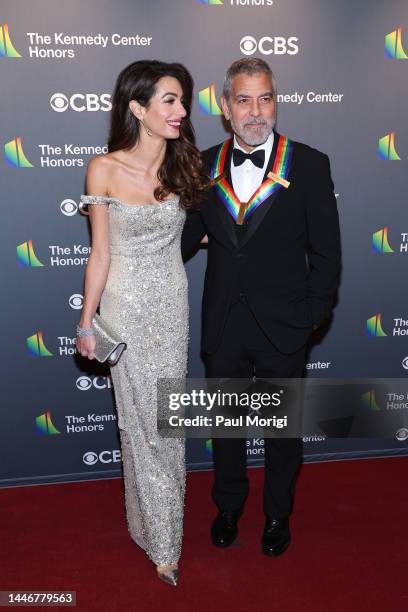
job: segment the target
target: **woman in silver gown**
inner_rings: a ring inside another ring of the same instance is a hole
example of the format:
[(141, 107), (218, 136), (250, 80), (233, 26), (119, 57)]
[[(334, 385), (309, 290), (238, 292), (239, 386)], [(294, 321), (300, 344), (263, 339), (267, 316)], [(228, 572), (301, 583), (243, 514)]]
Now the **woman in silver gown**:
[(89, 209), (92, 232), (92, 250), (86, 270), (84, 304), (77, 332), (77, 348), (82, 355), (92, 359), (95, 355), (95, 340), (92, 327), (92, 319), (100, 302), (100, 315), (128, 345), (117, 364), (111, 368), (118, 418), (123, 464), (127, 521), (130, 535), (156, 565), (159, 578), (176, 585), (182, 538), (185, 477), (184, 440), (161, 437), (157, 431), (157, 378), (182, 378), (186, 375), (188, 324), (187, 282), (179, 248), (186, 207), (198, 198), (205, 185), (199, 154), (194, 144), (194, 135), (189, 119), (193, 85), (191, 77), (184, 66), (153, 61), (138, 61), (125, 68), (118, 77), (113, 100), (108, 154), (93, 159), (87, 167), (87, 195), (80, 198)]

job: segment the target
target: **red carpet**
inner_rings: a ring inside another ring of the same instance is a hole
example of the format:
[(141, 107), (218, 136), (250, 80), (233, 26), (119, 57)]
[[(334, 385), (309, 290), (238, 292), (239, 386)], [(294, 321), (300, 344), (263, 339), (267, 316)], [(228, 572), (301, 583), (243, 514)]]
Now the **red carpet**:
[(281, 558), (268, 558), (260, 553), (260, 539), (263, 525), (262, 506), (262, 469), (250, 469), (251, 491), (240, 527), (239, 545), (231, 549), (217, 550), (209, 542), (209, 527), (215, 513), (210, 497), (211, 472), (189, 473), (187, 484), (185, 535), (179, 586), (175, 588), (161, 583), (155, 576), (154, 567), (128, 536), (124, 516), (121, 480), (114, 480), (6, 489), (0, 490), (0, 590), (76, 590), (78, 611), (179, 611), (242, 612), (262, 610), (328, 612), (353, 611), (404, 612), (408, 611), (408, 583), (407, 570), (408, 544), (407, 521), (408, 514), (407, 457), (311, 464), (303, 467), (298, 483), (296, 506), (292, 521), (293, 543)]

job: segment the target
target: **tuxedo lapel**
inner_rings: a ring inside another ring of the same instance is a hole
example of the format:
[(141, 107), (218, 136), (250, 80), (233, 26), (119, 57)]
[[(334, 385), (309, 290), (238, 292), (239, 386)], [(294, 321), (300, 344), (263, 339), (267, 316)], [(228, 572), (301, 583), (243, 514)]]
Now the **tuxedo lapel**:
[[(224, 205), (219, 199), (218, 197), (215, 197), (215, 206), (218, 216), (222, 223), (225, 230), (234, 246), (234, 247), (238, 248), (238, 239), (235, 228), (235, 224), (234, 220)], [(231, 144), (227, 153), (225, 161), (225, 167), (226, 178), (229, 184), (232, 185), (231, 178), (231, 173), (230, 169), (233, 145)]]

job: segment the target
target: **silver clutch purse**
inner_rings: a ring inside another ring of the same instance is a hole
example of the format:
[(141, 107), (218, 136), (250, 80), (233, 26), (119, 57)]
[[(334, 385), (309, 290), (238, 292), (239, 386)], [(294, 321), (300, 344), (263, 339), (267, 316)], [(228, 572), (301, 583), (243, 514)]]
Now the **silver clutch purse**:
[(107, 362), (111, 367), (117, 363), (127, 346), (108, 324), (96, 313), (92, 321), (92, 322), (96, 343), (95, 356), (98, 361), (102, 363)]

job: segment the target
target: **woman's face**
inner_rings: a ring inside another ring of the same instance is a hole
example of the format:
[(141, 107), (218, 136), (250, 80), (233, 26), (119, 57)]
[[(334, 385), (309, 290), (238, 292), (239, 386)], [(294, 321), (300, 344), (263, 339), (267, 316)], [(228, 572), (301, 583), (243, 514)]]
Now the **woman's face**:
[(175, 77), (165, 76), (160, 79), (156, 85), (156, 92), (151, 99), (147, 108), (140, 107), (141, 118), (146, 129), (150, 130), (153, 136), (168, 139), (177, 139), (180, 135), (180, 126), (183, 119), (187, 114), (183, 104), (183, 92), (179, 82)]

